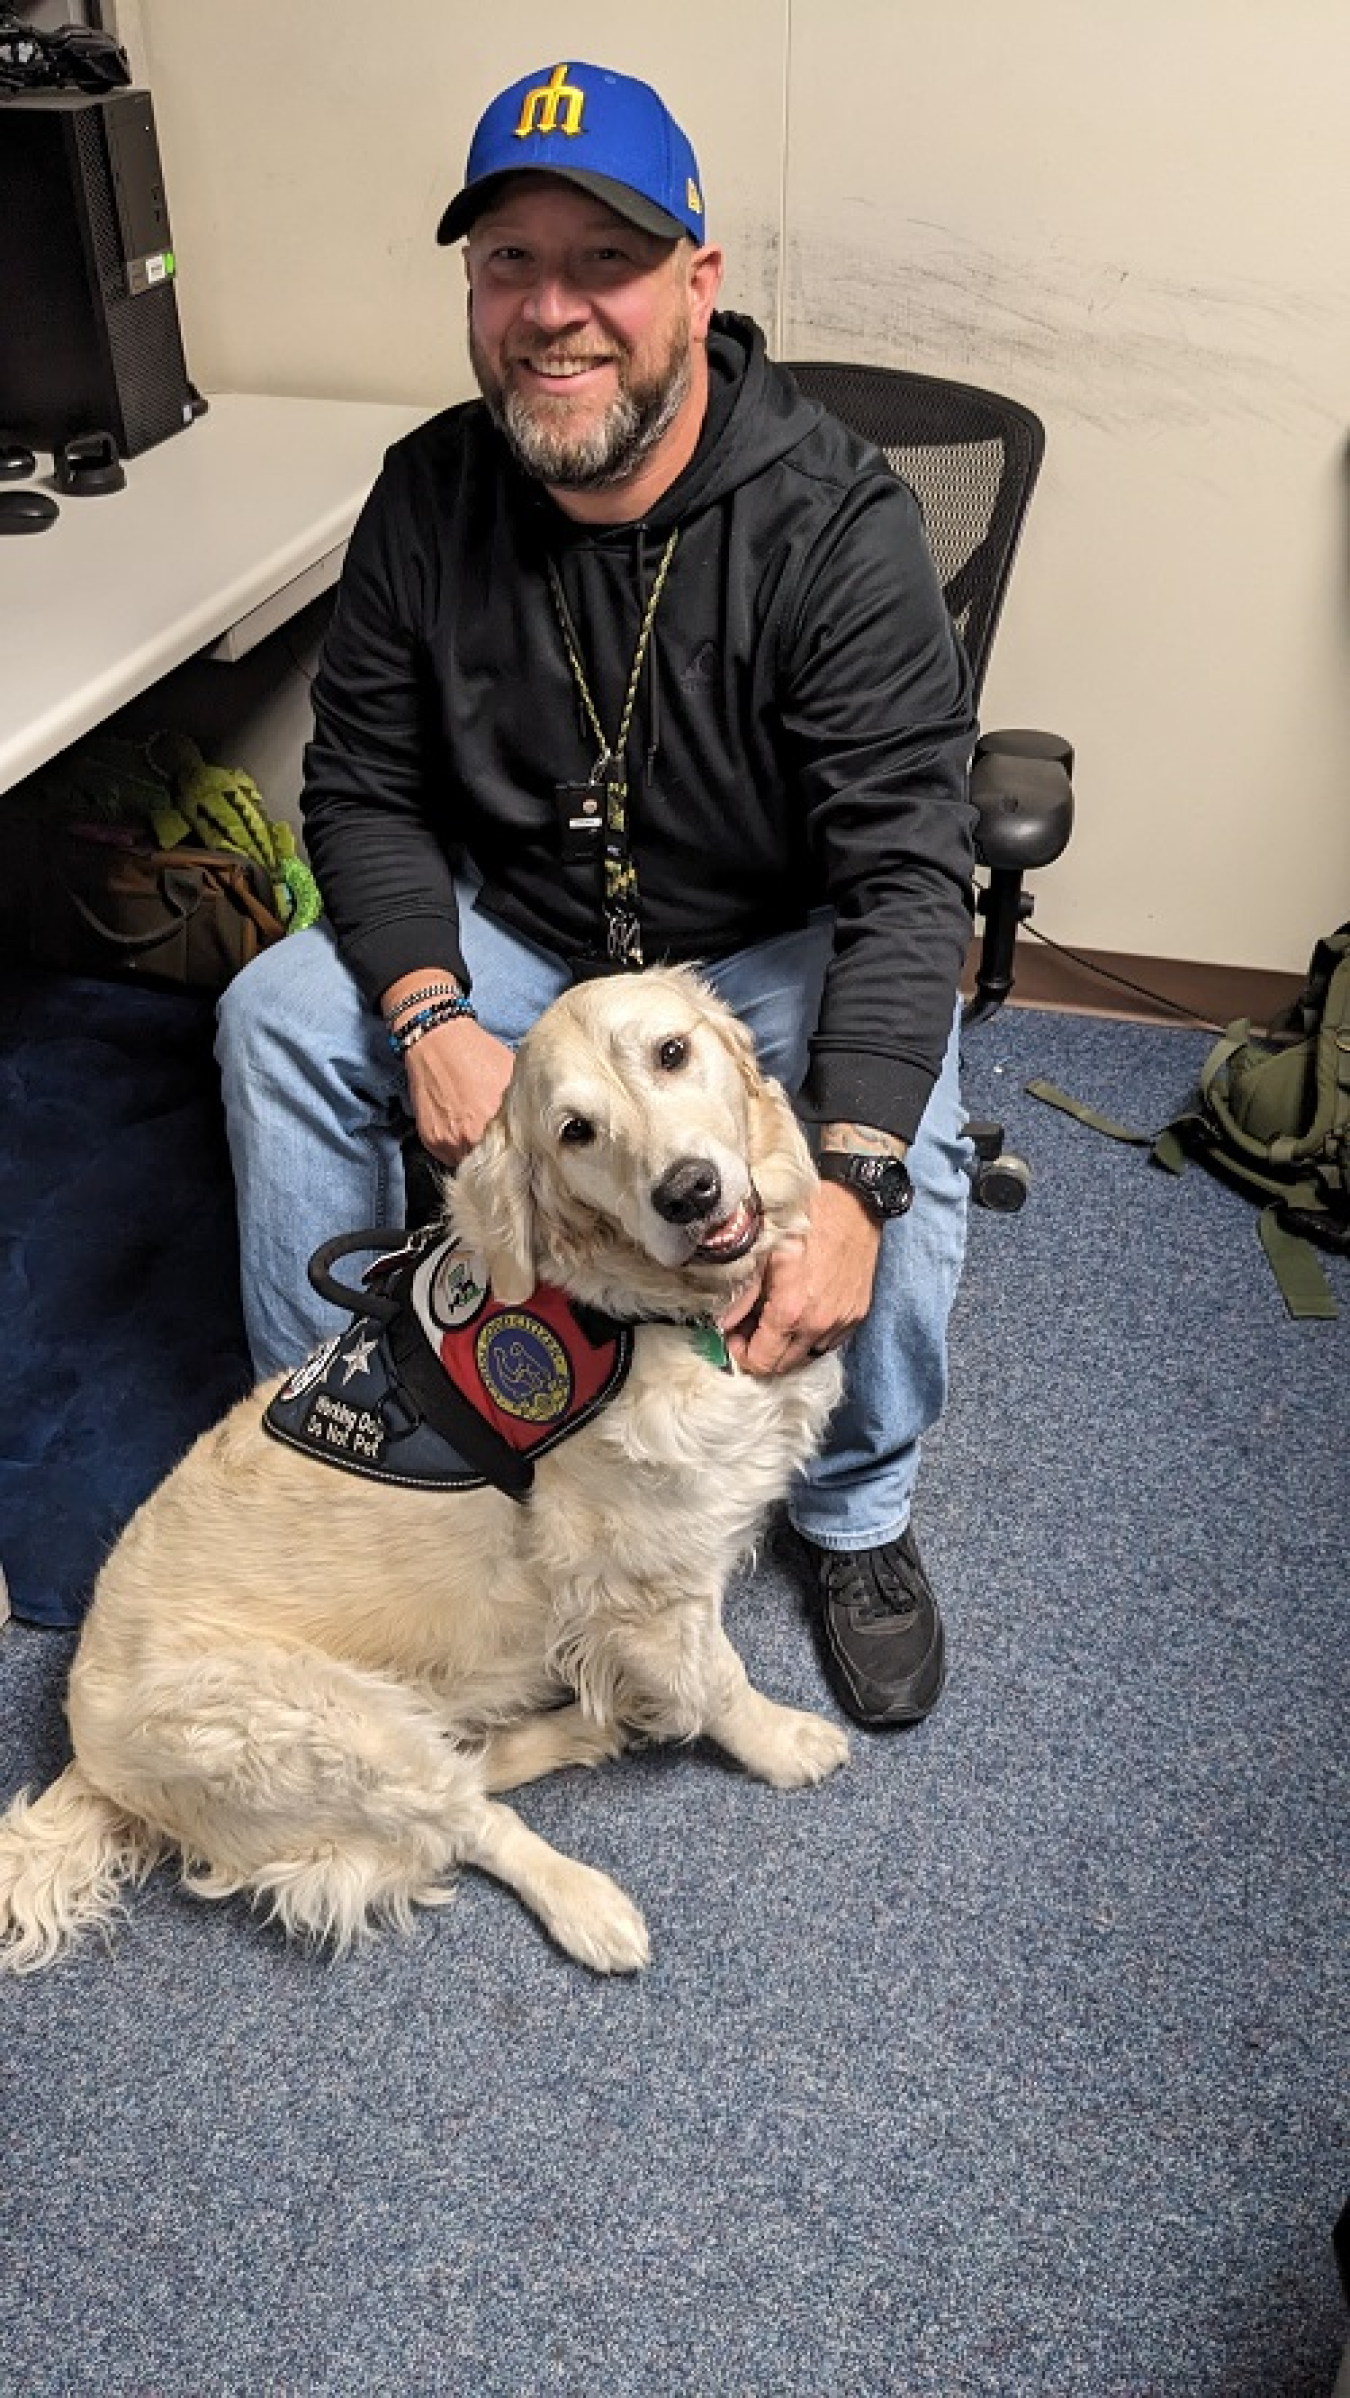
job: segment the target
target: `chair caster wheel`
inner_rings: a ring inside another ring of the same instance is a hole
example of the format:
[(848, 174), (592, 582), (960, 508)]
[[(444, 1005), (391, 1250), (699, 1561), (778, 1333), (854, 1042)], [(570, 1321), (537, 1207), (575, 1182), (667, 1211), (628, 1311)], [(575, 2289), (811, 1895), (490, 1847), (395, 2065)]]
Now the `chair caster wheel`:
[(1005, 1154), (994, 1160), (978, 1162), (972, 1176), (973, 1196), (977, 1204), (995, 1212), (1012, 1214), (1021, 1210), (1028, 1196), (1030, 1185), (1030, 1170), (1025, 1161), (1015, 1155)]

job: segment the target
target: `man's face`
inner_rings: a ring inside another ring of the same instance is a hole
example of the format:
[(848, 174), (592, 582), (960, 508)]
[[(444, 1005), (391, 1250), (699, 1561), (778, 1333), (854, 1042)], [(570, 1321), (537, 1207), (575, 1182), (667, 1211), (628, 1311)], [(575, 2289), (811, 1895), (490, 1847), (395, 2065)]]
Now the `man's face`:
[(470, 355), (483, 396), (526, 470), (557, 489), (598, 490), (626, 482), (653, 455), (691, 400), (693, 345), (704, 340), (720, 275), (720, 253), (647, 235), (579, 188), (535, 172), (507, 185), (470, 231), (468, 249)]

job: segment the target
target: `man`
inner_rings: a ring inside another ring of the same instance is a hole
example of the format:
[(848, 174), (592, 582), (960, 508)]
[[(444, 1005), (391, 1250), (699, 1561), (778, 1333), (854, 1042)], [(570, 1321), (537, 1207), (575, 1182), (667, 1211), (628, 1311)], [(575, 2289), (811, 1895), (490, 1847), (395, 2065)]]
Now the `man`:
[(689, 142), (649, 86), (571, 61), (521, 80), (486, 109), (438, 239), (466, 244), (470, 351), (483, 399), (448, 410), (393, 449), (353, 537), (319, 676), (302, 807), (331, 923), (269, 950), (225, 995), (219, 1048), (240, 1205), (245, 1302), (258, 1370), (289, 1368), (334, 1322), (304, 1281), (307, 1254), (334, 1230), (402, 1220), (400, 1136), (411, 1116), (425, 1149), (452, 1166), (480, 1136), (510, 1076), (513, 1043), (573, 975), (698, 959), (818, 1132), (822, 1184), (806, 1241), (774, 1264), (730, 1343), (744, 1370), (772, 1375), (847, 1342), (848, 1390), (821, 1458), (789, 1510), (811, 1563), (830, 1678), (850, 1715), (874, 1727), (919, 1721), (943, 1687), (943, 1628), (909, 1523), (920, 1441), (945, 1399), (945, 1331), (963, 1250), (967, 1186), (953, 1004), (970, 925), (970, 688), (911, 496), (879, 457), (803, 397), (747, 319), (715, 311), (723, 257), (706, 239), (701, 181)]

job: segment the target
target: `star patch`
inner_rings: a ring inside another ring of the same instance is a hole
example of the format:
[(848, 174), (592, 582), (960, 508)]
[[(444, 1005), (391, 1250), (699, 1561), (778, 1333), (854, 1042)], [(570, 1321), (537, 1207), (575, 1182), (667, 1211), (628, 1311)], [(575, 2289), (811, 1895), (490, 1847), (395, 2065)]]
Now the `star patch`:
[(367, 1331), (358, 1335), (349, 1349), (343, 1352), (341, 1362), (345, 1369), (343, 1376), (344, 1388), (356, 1375), (369, 1375), (371, 1371), (371, 1360), (378, 1343), (378, 1334), (373, 1331)]

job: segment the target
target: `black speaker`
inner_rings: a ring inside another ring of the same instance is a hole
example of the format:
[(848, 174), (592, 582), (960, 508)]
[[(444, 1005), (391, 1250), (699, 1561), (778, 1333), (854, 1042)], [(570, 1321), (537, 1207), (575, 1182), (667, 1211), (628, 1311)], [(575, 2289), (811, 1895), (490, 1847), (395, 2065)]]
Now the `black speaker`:
[(123, 455), (135, 456), (191, 422), (193, 410), (178, 318), (172, 242), (150, 94), (123, 87), (101, 95), (41, 93), (0, 98), (0, 427), (37, 447), (54, 451), (71, 435), (97, 429), (111, 431)]

